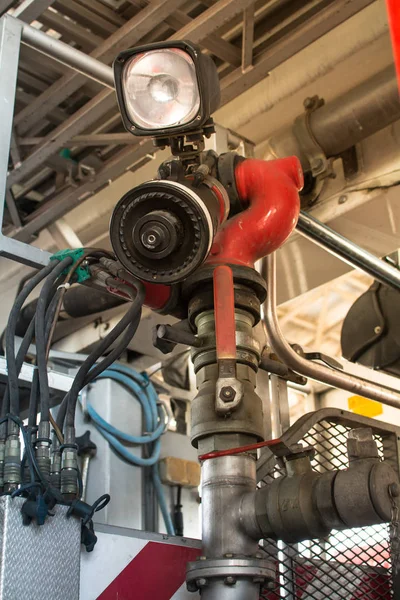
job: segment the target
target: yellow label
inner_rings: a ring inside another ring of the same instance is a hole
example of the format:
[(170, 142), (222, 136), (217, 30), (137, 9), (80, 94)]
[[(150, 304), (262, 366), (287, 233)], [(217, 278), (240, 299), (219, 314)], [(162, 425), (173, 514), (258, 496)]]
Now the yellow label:
[(348, 406), (351, 411), (355, 413), (363, 416), (372, 418), (382, 414), (383, 412), (383, 408), (382, 404), (376, 401), (359, 396), (356, 395), (348, 398)]

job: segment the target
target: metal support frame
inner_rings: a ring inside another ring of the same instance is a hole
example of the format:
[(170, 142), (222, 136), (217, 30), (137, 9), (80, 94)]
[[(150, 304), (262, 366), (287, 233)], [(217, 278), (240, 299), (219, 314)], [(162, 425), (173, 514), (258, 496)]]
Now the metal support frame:
[(53, 4), (55, 0), (25, 0), (14, 10), (13, 16), (27, 23), (30, 23), (36, 19), (48, 8)]
[[(160, 0), (150, 4), (121, 26), (92, 52), (91, 58), (107, 63), (124, 47), (131, 46), (151, 34), (151, 38), (162, 36), (168, 19), (175, 19), (174, 27), (179, 28), (171, 39), (188, 39), (201, 43), (206, 47), (211, 39), (212, 45), (218, 41), (219, 47), (211, 50), (238, 68), (224, 76), (226, 69), (221, 70), (222, 105), (259, 81), (283, 61), (372, 2), (374, 0), (338, 0), (315, 14), (310, 14), (293, 35), (284, 36), (259, 56), (253, 57), (252, 66), (243, 72), (240, 62), (240, 51), (214, 33), (224, 22), (228, 22), (233, 18), (240, 20), (244, 10), (249, 9), (249, 15), (252, 8), (252, 1), (220, 0), (191, 21), (180, 9), (185, 0)], [(76, 114), (70, 117), (39, 144), (27, 161), (23, 161), (21, 168), (10, 172), (9, 185), (34, 174), (47, 157), (65, 145), (88, 126), (88, 116), (99, 119), (109, 108), (109, 102), (114, 99), (104, 90), (94, 98)], [(23, 109), (15, 116), (15, 125), (19, 135), (24, 134), (62, 102), (84, 85), (85, 79), (81, 74), (72, 72), (64, 75)], [(47, 207), (53, 219), (63, 215), (88, 197), (85, 189), (87, 181), (80, 186), (68, 190), (68, 195), (63, 191), (52, 199)], [(28, 240), (44, 227), (43, 211), (40, 207), (19, 232), (15, 232), (15, 238)], [(106, 179), (111, 180), (124, 172), (126, 161), (123, 155), (119, 167), (116, 158), (105, 164), (104, 169), (112, 168), (113, 174)], [(101, 189), (103, 177), (96, 174), (97, 185), (91, 183), (91, 192)], [(138, 148), (138, 165), (147, 152)]]
[[(0, 88), (2, 92), (0, 96), (0, 137), (1, 141), (0, 148), (0, 224), (3, 224), (4, 212), (6, 201), (6, 187), (8, 164), (11, 142), (13, 114), (16, 89), (19, 55), (23, 24), (19, 21), (8, 16), (4, 16), (0, 22)], [(38, 267), (46, 265), (50, 257), (49, 253), (6, 236), (2, 232), (0, 226), (0, 256), (17, 260), (29, 266)]]
[(370, 253), (333, 230), (309, 214), (301, 211), (297, 225), (297, 229), (302, 235), (351, 266), (360, 270), (373, 277), (374, 279), (399, 291), (400, 289), (400, 270)]
[[(364, 377), (355, 376), (341, 370), (328, 367), (302, 357), (294, 351), (285, 339), (280, 328), (277, 316), (276, 303), (276, 258), (273, 254), (263, 261), (263, 274), (266, 278), (268, 293), (264, 308), (263, 321), (271, 344), (275, 352), (284, 363), (296, 372), (306, 377), (319, 381), (328, 385), (370, 398), (396, 408), (400, 408), (400, 393), (386, 387), (379, 386), (375, 383), (376, 375), (374, 371), (369, 369), (363, 369)], [(394, 390), (399, 389), (398, 381), (394, 378), (390, 378), (393, 382)]]

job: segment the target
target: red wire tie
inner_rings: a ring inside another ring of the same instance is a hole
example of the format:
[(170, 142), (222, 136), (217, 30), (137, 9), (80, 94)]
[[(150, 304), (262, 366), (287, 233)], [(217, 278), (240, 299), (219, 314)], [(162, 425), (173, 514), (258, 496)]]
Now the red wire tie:
[(282, 439), (274, 439), (265, 441), (253, 444), (225, 450), (211, 452), (199, 456), (199, 461), (204, 461), (209, 459), (213, 459), (218, 457), (235, 455), (253, 451), (260, 448), (272, 446), (277, 445), (282, 443)]

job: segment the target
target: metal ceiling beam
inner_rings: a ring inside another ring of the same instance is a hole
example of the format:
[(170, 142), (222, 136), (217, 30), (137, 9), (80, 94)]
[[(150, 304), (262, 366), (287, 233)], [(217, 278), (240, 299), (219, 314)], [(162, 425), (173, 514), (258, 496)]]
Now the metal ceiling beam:
[(253, 51), (254, 35), (255, 13), (255, 7), (254, 2), (248, 7), (244, 10), (243, 21), (243, 32), (241, 70), (245, 72), (252, 67), (253, 61)]
[(8, 178), (8, 185), (11, 186), (19, 182), (33, 172), (39, 167), (51, 156), (57, 152), (66, 142), (98, 120), (105, 112), (114, 107), (116, 108), (116, 99), (114, 90), (106, 89), (96, 96), (79, 110), (75, 114), (45, 137), (44, 142), (30, 155), (25, 159), (18, 169), (11, 172)]
[(82, 184), (77, 189), (71, 188), (64, 191), (42, 205), (32, 216), (31, 220), (19, 231), (13, 236), (16, 240), (22, 241), (28, 243), (32, 241), (32, 237), (39, 231), (43, 229), (48, 225), (63, 216), (102, 188), (108, 185), (110, 181), (114, 180), (124, 172), (130, 169), (136, 164), (143, 160), (145, 156), (155, 151), (152, 141), (146, 138), (138, 142), (136, 147), (130, 146), (122, 150), (105, 164), (103, 168), (97, 173), (95, 179), (89, 180)]
[[(241, 54), (239, 49), (232, 44), (224, 40), (217, 35), (211, 34), (203, 40), (202, 45), (219, 58), (235, 66), (239, 66), (241, 63)], [(177, 30), (189, 24), (194, 20), (182, 11), (178, 10), (166, 19), (166, 23), (176, 30)]]
[(26, 23), (30, 23), (35, 20), (47, 9), (53, 4), (55, 0), (24, 0), (16, 9), (13, 14), (13, 17), (17, 18)]
[(232, 100), (267, 76), (270, 71), (289, 58), (370, 4), (376, 0), (337, 0), (330, 5), (302, 23), (289, 35), (284, 37), (273, 44), (262, 54), (254, 59), (254, 68), (243, 74), (240, 67), (221, 80), (221, 104), (223, 105)]
[(102, 43), (103, 43), (104, 39), (94, 34), (87, 29), (65, 17), (61, 14), (52, 10), (47, 10), (40, 16), (40, 21), (44, 26), (52, 28), (62, 36), (62, 41), (67, 42), (65, 43), (73, 42), (77, 43), (84, 51), (91, 51)]
[[(164, 21), (167, 16), (182, 5), (185, 0), (154, 0), (149, 6), (133, 17), (93, 51), (90, 56), (107, 64), (111, 62), (120, 51), (135, 44), (155, 27)], [(15, 124), (20, 135), (26, 133), (36, 122), (45, 117), (47, 113), (64, 101), (85, 83), (85, 78), (78, 73), (71, 72), (67, 74), (54, 83), (29, 106), (22, 110), (15, 118)]]
[(54, 5), (55, 9), (82, 24), (84, 24), (96, 34), (102, 36), (102, 35), (107, 36), (112, 35), (118, 27), (108, 19), (97, 14), (93, 11), (78, 3), (73, 0), (55, 0)]
[(195, 43), (200, 43), (208, 36), (235, 16), (243, 11), (247, 7), (252, 4), (253, 0), (220, 0), (185, 26), (168, 39), (174, 40), (181, 39), (188, 39)]
[[(112, 145), (110, 144), (118, 145), (122, 144), (127, 145), (137, 145), (137, 138), (129, 133), (105, 133), (103, 134), (96, 134), (78, 135), (67, 141), (64, 145), (64, 147), (82, 146), (95, 146)], [(31, 138), (28, 137), (17, 140), (21, 146), (34, 146), (42, 143), (45, 138), (35, 137)]]
[[(277, 42), (264, 54), (254, 59), (254, 67), (243, 75), (241, 67), (222, 80), (222, 104), (226, 103), (266, 76), (270, 70), (345, 20), (372, 2), (373, 0), (337, 0), (334, 4), (326, 8), (306, 22), (298, 26), (291, 35)], [(34, 214), (31, 221), (24, 229), (28, 240), (31, 235), (47, 225), (42, 225), (44, 220), (57, 218), (84, 200), (82, 185), (76, 190), (64, 192), (51, 201), (51, 210), (47, 218), (42, 215)], [(173, 39), (178, 39), (184, 36), (197, 41), (199, 36), (204, 35), (204, 16), (210, 11), (206, 11), (182, 30), (173, 35)], [(218, 23), (227, 17), (229, 4), (228, 0), (218, 2)], [(114, 174), (118, 169), (118, 161), (112, 165)], [(92, 182), (92, 188), (100, 187), (101, 183)], [(216, 14), (213, 10), (217, 5), (213, 5), (210, 10), (214, 18)], [(240, 3), (240, 8), (233, 9), (239, 12), (243, 10), (243, 3)], [(215, 26), (215, 20), (212, 20), (211, 29)], [(66, 193), (68, 199), (63, 203)], [(138, 154), (141, 150), (142, 146), (137, 149)], [(252, 0), (247, 3), (251, 6)], [(102, 172), (106, 169), (107, 162)], [(120, 172), (124, 172), (122, 166)], [(25, 235), (22, 231), (19, 235)], [(68, 134), (64, 139), (68, 139)]]
[(6, 13), (9, 9), (17, 3), (17, 0), (0, 0), (0, 16), (1, 16)]
[[(111, 107), (110, 100), (111, 92), (102, 91), (64, 123), (46, 137), (44, 142), (21, 164), (19, 169), (11, 172), (9, 176), (9, 186), (21, 181), (35, 170), (67, 141), (84, 130)], [(245, 7), (251, 4), (253, 0), (219, 0), (219, 2), (208, 9), (174, 35), (171, 39), (188, 39), (197, 43), (214, 31), (223, 23)], [(178, 3), (182, 0), (167, 0), (169, 10), (174, 2)], [(74, 52), (81, 58), (83, 53), (76, 50)], [(160, 18), (160, 10), (157, 10), (157, 18)], [(113, 93), (111, 101), (116, 101)], [(149, 9), (144, 9), (139, 16)], [(29, 31), (30, 36), (34, 37), (31, 31)], [(148, 8), (155, 8), (151, 4)], [(160, 0), (163, 4), (166, 0)], [(48, 38), (45, 34), (40, 35)]]

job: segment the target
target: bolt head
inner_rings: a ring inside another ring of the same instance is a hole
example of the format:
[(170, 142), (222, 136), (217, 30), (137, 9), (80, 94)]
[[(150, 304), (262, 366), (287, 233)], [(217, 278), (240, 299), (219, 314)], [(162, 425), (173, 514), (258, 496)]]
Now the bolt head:
[(224, 557), (227, 558), (233, 558), (234, 554), (233, 556), (233, 553), (228, 553), (224, 554)]
[(196, 579), (196, 584), (198, 588), (201, 588), (207, 585), (207, 580), (204, 578), (200, 578)]
[(188, 581), (186, 584), (187, 590), (190, 592), (197, 592), (198, 590), (196, 583), (193, 581)]
[(400, 494), (400, 485), (397, 483), (392, 483), (389, 487), (389, 491), (392, 497), (398, 497)]
[(227, 585), (231, 586), (236, 584), (236, 578), (232, 576), (227, 576), (224, 580), (224, 584)]
[(275, 588), (275, 582), (273, 581), (269, 581), (271, 582), (268, 582), (266, 587), (270, 590), (274, 590)]
[(221, 388), (219, 396), (222, 401), (227, 402), (231, 402), (235, 399), (236, 393), (236, 392), (232, 386), (225, 386)]

